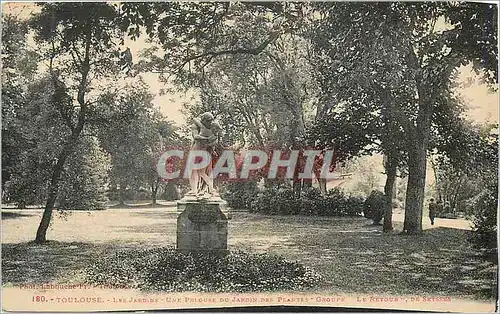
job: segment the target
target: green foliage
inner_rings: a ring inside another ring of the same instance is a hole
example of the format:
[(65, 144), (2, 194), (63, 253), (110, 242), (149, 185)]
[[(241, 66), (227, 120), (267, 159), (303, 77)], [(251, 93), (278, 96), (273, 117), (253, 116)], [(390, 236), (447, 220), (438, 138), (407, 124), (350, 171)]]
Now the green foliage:
[(148, 69), (154, 69), (163, 73), (174, 74), (176, 83), (184, 83), (188, 81), (196, 81), (207, 65), (221, 56), (228, 55), (257, 55), (276, 40), (282, 34), (289, 33), (296, 30), (297, 25), (304, 20), (304, 10), (306, 6), (300, 3), (276, 3), (271, 4), (260, 2), (251, 3), (227, 2), (160, 2), (156, 3), (120, 3), (121, 16), (119, 21), (121, 30), (128, 32), (129, 36), (137, 37), (144, 28), (151, 40), (161, 45), (160, 55), (151, 52), (142, 65)]
[(286, 184), (282, 184), (269, 187), (261, 192), (254, 200), (251, 205), (252, 211), (269, 214), (288, 215), (296, 215), (301, 213), (302, 207), (301, 199), (297, 198), (292, 188)]
[(331, 216), (332, 207), (334, 209), (333, 216), (361, 216), (362, 212), (363, 199), (359, 197), (349, 196), (345, 195), (343, 191), (337, 188), (328, 190), (325, 197), (326, 203), (318, 215)]
[(252, 180), (238, 182), (230, 182), (225, 185), (224, 189), (223, 198), (227, 201), (229, 206), (234, 209), (241, 209), (250, 210), (253, 199), (257, 195), (259, 191), (257, 182)]
[[(63, 139), (71, 133), (59, 113), (58, 106), (69, 106), (71, 101), (67, 90), (63, 88), (56, 88), (50, 78), (43, 77), (30, 84), (24, 97), (26, 102), (23, 106), (16, 109), (16, 114), (7, 132), (17, 132), (17, 141), (14, 147), (20, 150), (13, 165), (7, 165), (10, 172), (9, 181), (5, 186), (4, 201), (16, 203), (20, 208), (29, 205), (40, 205), (46, 200), (49, 181), (56, 159), (62, 148)], [(58, 201), (61, 209), (94, 209), (98, 207), (102, 207), (101, 202), (105, 200), (102, 194), (109, 164), (96, 139), (87, 133), (85, 137), (75, 143), (77, 153), (71, 155), (65, 168), (59, 185), (62, 191)]]
[(107, 182), (110, 165), (109, 157), (99, 145), (97, 138), (84, 136), (77, 147), (77, 153), (71, 156), (65, 167), (66, 168), (61, 179), (62, 183), (59, 192), (57, 204), (58, 210), (71, 209), (90, 210), (103, 209), (107, 198), (105, 194), (105, 186)]
[(288, 215), (308, 215), (331, 216), (360, 216), (362, 211), (362, 206), (363, 202), (361, 198), (347, 196), (339, 189), (332, 189), (328, 191), (326, 195), (322, 195), (318, 189), (314, 188), (310, 188), (304, 189), (299, 198), (294, 192), (292, 187), (285, 184), (268, 187), (260, 193), (259, 193), (251, 203), (251, 211), (267, 214)]
[(330, 149), (334, 149), (338, 161), (344, 161), (359, 155), (366, 155), (374, 152), (378, 148), (372, 145), (379, 135), (379, 129), (382, 127), (379, 124), (380, 119), (375, 119), (369, 108), (367, 108), (361, 102), (356, 104), (352, 103), (352, 107), (346, 107), (345, 110), (333, 110), (326, 113), (309, 128), (306, 134), (306, 140), (308, 144), (317, 147)]
[(262, 191), (252, 200), (250, 209), (252, 212), (256, 212), (270, 214), (299, 214), (301, 210), (300, 205), (300, 200), (297, 199), (291, 187), (287, 185), (276, 184), (274, 185), (268, 186)]
[(457, 35), (454, 37), (450, 37), (449, 44), (453, 49), (467, 58), (467, 60), (472, 61), (476, 69), (487, 69), (483, 74), (490, 83), (498, 82), (498, 51), (497, 47), (498, 43), (498, 4), (473, 2), (458, 2), (454, 3), (450, 2), (449, 7), (448, 14), (446, 15), (447, 21), (456, 27), (450, 32)]
[(137, 199), (134, 195), (128, 195), (127, 190), (133, 193), (141, 188), (151, 189), (151, 193), (155, 195), (165, 183), (159, 178), (156, 169), (157, 158), (169, 147), (181, 146), (183, 141), (176, 133), (176, 127), (158, 112), (154, 107), (152, 101), (153, 97), (145, 84), (140, 82), (139, 84), (127, 85), (119, 92), (110, 92), (102, 95), (99, 100), (100, 105), (93, 113), (89, 121), (97, 128), (97, 133), (104, 149), (110, 154), (112, 166), (109, 173), (111, 182), (113, 186), (119, 185), (121, 199)]
[[(325, 94), (328, 110), (348, 112), (350, 117), (360, 103), (365, 105), (363, 117), (380, 120), (381, 125), (377, 126), (375, 135), (380, 149), (400, 163), (406, 162), (411, 176), (420, 179), (409, 182), (408, 187), (413, 193), (407, 193), (404, 230), (415, 234), (421, 231), (422, 196), (425, 189), (425, 162), (432, 122), (439, 119), (446, 120), (450, 113), (439, 114), (443, 104), (451, 103), (454, 94), (452, 80), (458, 68), (472, 60), (484, 60), (483, 68), (491, 69), (497, 62), (497, 25), (494, 7), (488, 4), (470, 5), (459, 3), (430, 2), (426, 3), (388, 2), (384, 3), (318, 3), (317, 7), (325, 16), (310, 30), (320, 85)], [(452, 24), (450, 29), (440, 31), (437, 26), (443, 18)], [(322, 142), (334, 144), (338, 137), (338, 132)], [(367, 132), (367, 138), (374, 134)], [(337, 118), (333, 123), (340, 123)], [(364, 131), (361, 123), (360, 130)]]
[[(186, 105), (186, 112), (191, 118), (205, 111), (213, 112), (223, 127), (225, 136), (223, 140), (224, 145), (272, 145), (278, 147), (298, 144), (298, 139), (303, 136), (305, 125), (310, 119), (310, 112), (313, 108), (317, 90), (315, 79), (308, 75), (311, 67), (308, 63), (305, 55), (309, 45), (303, 38), (290, 36), (276, 41), (275, 45), (268, 47), (265, 54), (254, 55), (233, 55), (220, 57), (205, 68), (197, 85), (201, 85), (200, 103)], [(248, 33), (247, 21), (237, 21), (235, 27), (241, 28), (239, 31)], [(261, 21), (257, 21), (255, 25), (265, 28)], [(291, 55), (289, 51), (297, 52)]]
[(104, 260), (97, 261), (87, 269), (87, 283), (92, 284), (104, 284), (124, 288), (138, 288), (142, 290), (151, 290), (172, 292), (177, 291), (222, 292), (243, 292), (295, 290), (303, 290), (314, 287), (320, 281), (320, 276), (310, 269), (296, 262), (288, 261), (282, 257), (266, 253), (262, 254), (254, 254), (242, 252), (231, 252), (227, 254), (205, 253), (198, 253), (184, 254), (170, 248), (159, 248), (146, 250), (121, 252)]
[(23, 125), (17, 117), (26, 102), (26, 94), (27, 88), (31, 82), (37, 66), (38, 58), (37, 54), (26, 48), (26, 39), (28, 30), (26, 23), (11, 15), (2, 15), (2, 93), (1, 97), (2, 101), (2, 185), (5, 185), (7, 181), (11, 180), (11, 175), (14, 170), (15, 165), (20, 162), (20, 158), (27, 143), (23, 133)]
[[(291, 27), (302, 18), (302, 3), (281, 3), (273, 5), (258, 3), (202, 3), (122, 4), (124, 26), (135, 30), (144, 26), (149, 36), (162, 46), (145, 52), (139, 66), (171, 74), (177, 88), (196, 88), (200, 93), (200, 102), (186, 104), (185, 112), (189, 120), (205, 111), (212, 112), (224, 128), (222, 142), (223, 146), (268, 145), (294, 145), (304, 131), (304, 123), (316, 98), (316, 88), (314, 80), (309, 74), (311, 68), (307, 61), (308, 43), (304, 38), (287, 34), (297, 32)], [(287, 17), (278, 23), (280, 16)]]
[(386, 202), (386, 198), (383, 192), (377, 190), (373, 190), (365, 201), (363, 207), (363, 213), (364, 217), (374, 220), (374, 223), (379, 223), (382, 218), (382, 214), (385, 207)]
[(100, 100), (100, 105), (95, 115), (99, 119), (95, 123), (98, 127), (98, 136), (104, 148), (111, 156), (112, 168), (110, 173), (111, 181), (119, 184), (125, 188), (130, 185), (139, 188), (142, 184), (148, 186), (147, 177), (153, 162), (151, 152), (151, 147), (157, 138), (153, 128), (154, 124), (152, 110), (152, 97), (144, 86), (134, 87), (128, 86), (120, 93), (103, 95)]
[(436, 188), (439, 195), (444, 202), (449, 202), (452, 208), (461, 212), (466, 210), (468, 200), (482, 193), (492, 181), (497, 181), (498, 163), (498, 135), (494, 133), (498, 126), (489, 124), (477, 125), (456, 117), (450, 117), (449, 121), (443, 120), (442, 125), (438, 126), (439, 134), (435, 134), (431, 142), (439, 153), (434, 156), (433, 164), (436, 175)]
[(117, 53), (119, 49), (117, 45), (121, 34), (116, 24), (118, 17), (118, 11), (115, 6), (105, 3), (76, 3), (40, 3), (40, 12), (31, 17), (30, 26), (35, 32), (35, 39), (41, 43), (50, 43), (52, 51), (47, 54), (53, 54), (59, 58), (68, 57), (71, 61), (58, 64), (58, 70), (63, 71), (69, 76), (75, 78), (74, 73), (83, 74), (87, 71), (91, 71), (98, 76), (119, 71)]
[(467, 207), (469, 214), (472, 215), (473, 228), (473, 232), (470, 240), (477, 246), (486, 250), (496, 252), (497, 248), (497, 224), (498, 202), (498, 181), (493, 181), (487, 186), (488, 187), (475, 197), (470, 200)]
[[(77, 145), (78, 153), (71, 156), (66, 165), (60, 183), (60, 191), (55, 205), (59, 210), (70, 209), (89, 210), (102, 209), (107, 199), (104, 194), (104, 190), (107, 179), (107, 173), (109, 169), (109, 158), (101, 149), (96, 139), (92, 137), (84, 137)], [(22, 209), (28, 205), (41, 205), (45, 200), (52, 166), (45, 161), (42, 154), (49, 155), (53, 153), (45, 147), (45, 151), (30, 150), (21, 156), (21, 161), (16, 166), (11, 179), (5, 187), (4, 201), (12, 202)]]
[(167, 182), (167, 183), (164, 188), (161, 198), (168, 201), (173, 201), (177, 200), (181, 198), (181, 190), (187, 185), (189, 185), (187, 183), (181, 180), (179, 180), (175, 182), (173, 181)]

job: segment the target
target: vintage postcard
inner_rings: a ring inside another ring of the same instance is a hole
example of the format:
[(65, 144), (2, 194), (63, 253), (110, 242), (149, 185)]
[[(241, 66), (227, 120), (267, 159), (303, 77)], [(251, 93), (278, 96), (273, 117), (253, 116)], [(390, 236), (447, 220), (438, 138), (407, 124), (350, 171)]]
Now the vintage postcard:
[(2, 311), (70, 312), (191, 309), (249, 311), (366, 311), (370, 309), (447, 312), (493, 312), (497, 310), (498, 113), (498, 4), (494, 2), (172, 2), (2, 2), (2, 59), (2, 186)]

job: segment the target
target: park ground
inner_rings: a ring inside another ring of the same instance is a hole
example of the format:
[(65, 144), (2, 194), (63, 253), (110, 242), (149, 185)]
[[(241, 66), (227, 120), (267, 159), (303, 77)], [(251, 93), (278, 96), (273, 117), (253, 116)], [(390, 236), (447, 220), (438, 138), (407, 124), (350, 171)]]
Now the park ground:
[[(470, 222), (463, 219), (438, 219), (433, 227), (424, 216), (424, 234), (416, 236), (397, 235), (397, 231), (402, 229), (403, 214), (396, 210), (393, 217), (396, 232), (389, 234), (381, 233), (381, 226), (370, 225), (371, 221), (364, 218), (285, 216), (270, 216), (234, 211), (229, 224), (229, 237), (228, 244), (230, 249), (278, 254), (311, 267), (323, 276), (322, 282), (313, 291), (328, 294), (449, 297), (482, 308), (493, 309), (497, 288), (497, 266), (472, 247), (467, 240), (470, 233)], [(137, 205), (92, 212), (72, 211), (62, 216), (56, 214), (48, 233), (49, 244), (45, 245), (36, 245), (32, 243), (41, 215), (41, 210), (22, 210), (2, 209), (2, 280), (4, 289), (12, 289), (23, 284), (50, 283), (78, 283), (82, 270), (94, 260), (117, 251), (175, 246), (177, 213), (174, 203), (165, 203), (157, 207)]]

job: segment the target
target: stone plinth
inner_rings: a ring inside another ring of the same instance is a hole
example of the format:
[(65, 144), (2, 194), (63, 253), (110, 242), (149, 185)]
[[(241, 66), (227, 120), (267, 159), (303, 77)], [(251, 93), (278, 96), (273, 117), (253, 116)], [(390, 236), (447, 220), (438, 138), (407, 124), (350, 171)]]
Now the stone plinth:
[(228, 215), (223, 211), (225, 202), (217, 200), (188, 200), (184, 199), (177, 202), (178, 211), (182, 210), (177, 219), (177, 250), (185, 252), (205, 252), (212, 251), (223, 252), (227, 251), (228, 219)]

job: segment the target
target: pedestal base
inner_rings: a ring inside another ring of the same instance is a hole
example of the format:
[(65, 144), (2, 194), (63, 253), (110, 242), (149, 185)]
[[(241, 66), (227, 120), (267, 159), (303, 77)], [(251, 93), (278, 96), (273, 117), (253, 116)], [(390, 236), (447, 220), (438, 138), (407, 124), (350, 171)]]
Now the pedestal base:
[(182, 210), (177, 219), (177, 250), (184, 252), (227, 252), (228, 221), (228, 215), (222, 211), (224, 203), (219, 201), (187, 200), (182, 200), (177, 203), (178, 210)]

